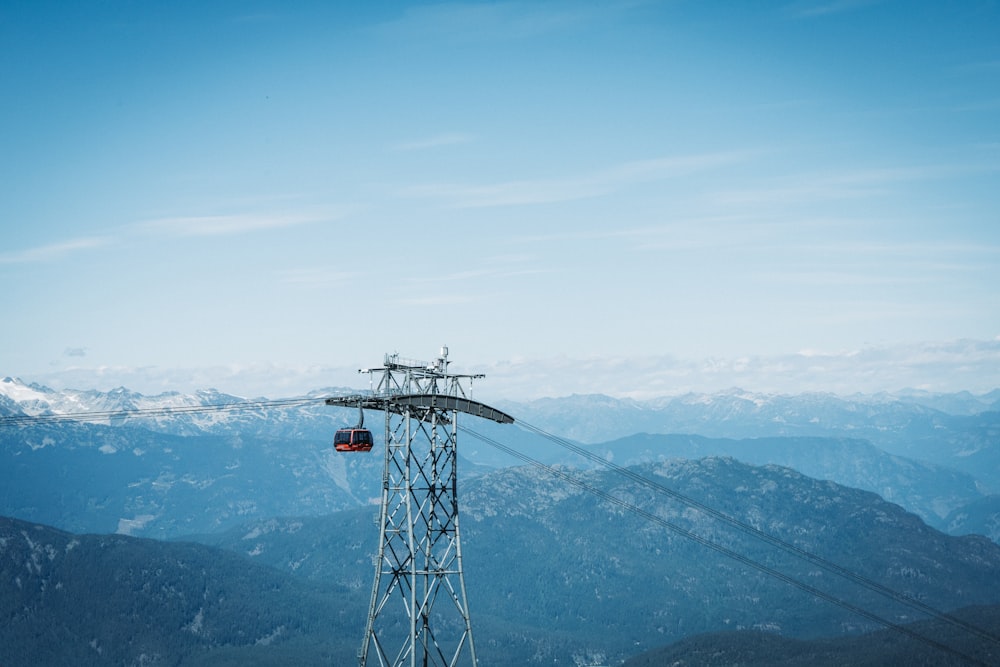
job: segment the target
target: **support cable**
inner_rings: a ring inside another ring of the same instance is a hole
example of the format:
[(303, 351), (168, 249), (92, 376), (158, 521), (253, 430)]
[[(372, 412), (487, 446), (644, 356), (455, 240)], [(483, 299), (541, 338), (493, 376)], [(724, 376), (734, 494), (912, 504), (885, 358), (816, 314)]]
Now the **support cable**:
[(553, 442), (585, 458), (716, 519), (782, 550), (853, 582), (875, 593), (946, 622), (982, 639), (1000, 645), (1000, 637), (988, 631), (940, 610), (917, 599), (899, 592), (773, 535), (763, 531), (737, 518), (715, 509), (690, 497), (641, 475), (633, 470), (615, 464), (593, 452), (520, 419), (517, 423), (527, 430)]
[(874, 622), (920, 641), (972, 664), (989, 667), (986, 663), (955, 648), (947, 645), (819, 589), (746, 556), (698, 535), (682, 527), (598, 488), (588, 484), (564, 471), (541, 462), (493, 439), (465, 427), (460, 427), (463, 431), (489, 445), (567, 482), (585, 491), (695, 542), (763, 573)]

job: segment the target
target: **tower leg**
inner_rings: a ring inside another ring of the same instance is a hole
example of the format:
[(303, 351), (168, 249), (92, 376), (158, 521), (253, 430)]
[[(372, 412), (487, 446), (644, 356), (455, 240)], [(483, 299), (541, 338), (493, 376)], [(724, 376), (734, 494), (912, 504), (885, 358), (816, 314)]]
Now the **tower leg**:
[[(453, 411), (420, 408), (393, 415), (386, 411), (386, 449), (380, 516), (380, 537), (375, 576), (364, 639), (359, 655), (361, 667), (366, 667), (373, 652), (380, 666), (454, 667), (460, 664), (477, 665), (462, 565), (457, 496), (456, 415)], [(394, 605), (401, 598), (403, 615)]]

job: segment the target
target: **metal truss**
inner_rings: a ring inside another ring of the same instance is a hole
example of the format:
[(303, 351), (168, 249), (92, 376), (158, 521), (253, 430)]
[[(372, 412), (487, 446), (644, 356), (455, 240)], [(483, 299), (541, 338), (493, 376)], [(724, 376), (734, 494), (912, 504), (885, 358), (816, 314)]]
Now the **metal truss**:
[(447, 348), (443, 348), (440, 357), (431, 364), (399, 359), (398, 355), (387, 355), (382, 368), (361, 369), (379, 380), (371, 394), (330, 398), (326, 404), (384, 410), (385, 417), (385, 456), (380, 513), (380, 541), (375, 563), (375, 576), (363, 643), (359, 653), (359, 665), (367, 667), (370, 655), (380, 666), (451, 667), (461, 664), (477, 664), (463, 571), (457, 492), (457, 424), (459, 412), (512, 424), (513, 417), (467, 397), (465, 384), (483, 375), (456, 375), (448, 372)]

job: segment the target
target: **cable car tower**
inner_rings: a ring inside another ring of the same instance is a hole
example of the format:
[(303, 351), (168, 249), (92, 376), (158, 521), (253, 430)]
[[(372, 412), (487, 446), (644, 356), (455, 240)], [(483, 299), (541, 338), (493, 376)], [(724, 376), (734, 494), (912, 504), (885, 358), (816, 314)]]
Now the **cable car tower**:
[(366, 667), (371, 652), (380, 666), (454, 667), (467, 655), (467, 664), (477, 665), (463, 572), (457, 496), (457, 419), (460, 412), (504, 423), (514, 423), (513, 417), (470, 398), (473, 380), (485, 375), (463, 375), (448, 373), (447, 347), (442, 347), (439, 357), (431, 363), (400, 359), (398, 354), (386, 355), (382, 367), (359, 370), (370, 375), (373, 388), (370, 394), (326, 398), (327, 405), (384, 411), (385, 419), (385, 454), (380, 515), (380, 541), (375, 563), (375, 576), (363, 643), (358, 655), (361, 667)]

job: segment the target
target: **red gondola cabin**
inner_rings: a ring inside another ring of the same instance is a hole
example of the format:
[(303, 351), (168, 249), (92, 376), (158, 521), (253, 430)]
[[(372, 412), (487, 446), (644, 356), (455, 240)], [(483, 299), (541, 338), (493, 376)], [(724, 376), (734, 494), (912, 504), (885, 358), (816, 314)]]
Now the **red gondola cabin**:
[(373, 437), (369, 430), (361, 428), (346, 428), (336, 431), (334, 439), (334, 446), (336, 451), (345, 452), (367, 452), (371, 450), (373, 446)]

